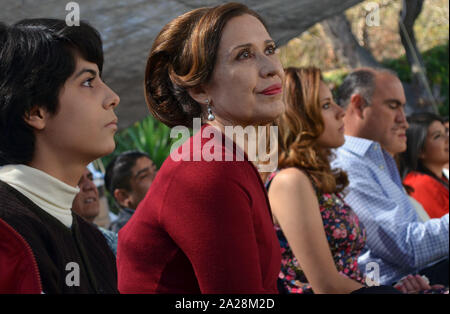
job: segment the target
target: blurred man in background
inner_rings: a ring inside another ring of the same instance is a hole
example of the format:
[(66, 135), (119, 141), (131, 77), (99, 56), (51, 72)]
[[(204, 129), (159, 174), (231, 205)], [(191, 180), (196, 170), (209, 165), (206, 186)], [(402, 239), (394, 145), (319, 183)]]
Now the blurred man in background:
[(126, 224), (147, 192), (156, 175), (157, 171), (156, 167), (148, 155), (142, 152), (136, 151), (129, 151), (121, 154), (114, 158), (107, 166), (105, 176), (105, 184), (108, 191), (114, 198), (117, 203), (120, 207), (118, 219), (111, 223), (110, 230), (117, 232)]
[[(78, 184), (80, 191), (76, 196), (72, 204), (72, 210), (87, 221), (94, 224), (94, 219), (99, 215), (100, 211), (99, 192), (93, 180), (93, 175), (87, 167)], [(99, 229), (105, 237), (108, 244), (112, 251), (116, 256), (117, 248), (117, 233), (103, 228), (98, 226)]]

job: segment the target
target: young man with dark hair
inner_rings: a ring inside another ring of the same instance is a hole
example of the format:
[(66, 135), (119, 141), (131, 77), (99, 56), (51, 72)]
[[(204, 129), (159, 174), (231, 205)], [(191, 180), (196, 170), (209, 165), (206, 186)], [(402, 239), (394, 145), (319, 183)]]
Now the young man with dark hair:
[(101, 38), (98, 32), (88, 24), (83, 22), (77, 27), (68, 27), (64, 21), (53, 19), (27, 19), (10, 26), (0, 25), (0, 164), (0, 258), (0, 292), (15, 293), (117, 293), (117, 276), (114, 256), (99, 230), (71, 211), (72, 202), (79, 190), (77, 185), (88, 163), (113, 151), (115, 147), (114, 134), (117, 129), (117, 118), (113, 111), (120, 99), (102, 80), (103, 55)]
[(138, 205), (145, 196), (156, 175), (156, 167), (148, 155), (142, 152), (136, 151), (128, 151), (117, 156), (107, 165), (105, 176), (105, 184), (108, 191), (114, 198), (120, 207), (119, 216), (117, 220), (113, 221), (110, 227), (111, 231), (118, 232), (124, 226), (131, 217)]

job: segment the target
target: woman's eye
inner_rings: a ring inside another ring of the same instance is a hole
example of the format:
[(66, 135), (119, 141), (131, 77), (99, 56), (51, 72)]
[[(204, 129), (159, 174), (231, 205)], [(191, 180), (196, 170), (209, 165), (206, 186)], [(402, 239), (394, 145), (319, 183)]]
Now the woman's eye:
[(270, 45), (272, 46), (267, 47), (266, 52), (268, 54), (275, 54), (277, 50), (277, 47), (274, 45)]
[(242, 51), (238, 56), (238, 59), (247, 59), (251, 57), (251, 55), (250, 51), (246, 50)]
[(330, 107), (330, 103), (326, 103), (322, 105), (322, 108), (325, 109), (329, 109)]

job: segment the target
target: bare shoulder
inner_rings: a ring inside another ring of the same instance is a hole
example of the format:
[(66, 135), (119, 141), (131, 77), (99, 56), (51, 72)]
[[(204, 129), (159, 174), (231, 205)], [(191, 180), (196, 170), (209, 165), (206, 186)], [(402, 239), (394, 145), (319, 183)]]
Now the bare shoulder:
[[(303, 215), (318, 212), (318, 201), (313, 187), (307, 174), (301, 170), (296, 168), (287, 168), (280, 171), (273, 180), (268, 193), (273, 213), (277, 220), (290, 219), (299, 215)], [(285, 215), (292, 217), (290, 218), (283, 215)]]
[(274, 178), (271, 185), (271, 188), (275, 189), (280, 189), (292, 191), (304, 191), (306, 187), (307, 189), (311, 188), (312, 190), (312, 185), (308, 176), (301, 170), (297, 168), (292, 167), (290, 168), (286, 168), (281, 170)]

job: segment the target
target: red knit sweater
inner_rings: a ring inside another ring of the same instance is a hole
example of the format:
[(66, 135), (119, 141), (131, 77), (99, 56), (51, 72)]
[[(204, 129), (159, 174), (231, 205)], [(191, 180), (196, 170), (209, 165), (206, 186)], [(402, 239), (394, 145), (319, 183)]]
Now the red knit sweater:
[[(277, 279), (281, 264), (280, 247), (274, 231), (268, 199), (262, 182), (255, 167), (247, 160), (239, 161), (180, 161), (176, 162), (169, 156), (161, 168), (145, 198), (140, 204), (132, 218), (119, 233), (117, 262), (118, 268), (118, 284), (120, 293), (277, 293)], [(179, 152), (189, 147), (192, 155), (193, 142), (199, 141), (203, 147), (210, 139), (200, 139), (201, 131), (180, 147)], [(223, 160), (226, 152), (222, 151)]]

